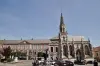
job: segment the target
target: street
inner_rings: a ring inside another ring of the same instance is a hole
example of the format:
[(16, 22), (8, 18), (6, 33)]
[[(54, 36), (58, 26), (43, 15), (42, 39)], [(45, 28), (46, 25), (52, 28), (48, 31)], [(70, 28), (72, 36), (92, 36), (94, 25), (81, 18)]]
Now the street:
[[(0, 63), (0, 66), (32, 66), (32, 60), (27, 60), (29, 61), (25, 60), (24, 61), (20, 61), (17, 63)], [(93, 66), (93, 64), (88, 64), (86, 65), (73, 65), (76, 66)], [(98, 63), (99, 65), (97, 66), (100, 66), (100, 63)]]

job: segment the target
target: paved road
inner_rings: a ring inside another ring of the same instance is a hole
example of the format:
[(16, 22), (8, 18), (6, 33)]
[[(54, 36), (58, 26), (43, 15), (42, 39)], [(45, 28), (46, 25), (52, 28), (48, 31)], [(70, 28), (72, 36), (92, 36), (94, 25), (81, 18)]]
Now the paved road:
[[(73, 65), (76, 66), (95, 66), (92, 64), (88, 64), (86, 65)], [(100, 63), (98, 63), (98, 66), (100, 66)]]
[[(18, 63), (9, 64), (7, 63), (0, 63), (0, 66), (32, 66), (32, 60), (27, 60), (29, 61), (25, 60), (27, 61), (21, 61)], [(93, 66), (93, 64), (88, 64), (86, 65), (73, 65), (76, 66)], [(99, 65), (100, 66), (100, 62)]]

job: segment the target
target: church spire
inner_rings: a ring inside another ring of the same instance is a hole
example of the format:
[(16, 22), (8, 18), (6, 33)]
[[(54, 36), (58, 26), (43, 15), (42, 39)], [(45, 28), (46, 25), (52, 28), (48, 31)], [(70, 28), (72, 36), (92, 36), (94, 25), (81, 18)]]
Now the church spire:
[(63, 16), (61, 12), (60, 23), (60, 25), (64, 24)]
[(60, 28), (59, 26), (60, 30), (60, 33), (65, 33), (66, 31), (66, 30), (63, 17), (62, 13), (61, 12), (60, 23)]

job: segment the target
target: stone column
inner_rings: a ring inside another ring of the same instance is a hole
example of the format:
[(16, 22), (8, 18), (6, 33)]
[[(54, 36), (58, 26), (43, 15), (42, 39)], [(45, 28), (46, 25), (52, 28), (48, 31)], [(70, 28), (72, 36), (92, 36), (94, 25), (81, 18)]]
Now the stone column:
[(61, 43), (61, 57), (64, 58), (64, 54), (63, 45)]
[(69, 43), (68, 46), (68, 59), (70, 59), (70, 54)]
[(57, 56), (59, 60), (60, 58), (60, 42), (59, 40), (58, 49)]
[(60, 49), (59, 47), (60, 51), (60, 60), (62, 60), (63, 56), (63, 48), (62, 41), (62, 37), (60, 43)]
[(37, 61), (37, 49), (36, 51), (36, 54), (35, 57)]
[(50, 59), (50, 53), (51, 55), (50, 51), (50, 47), (49, 45), (48, 56), (49, 61)]
[(84, 55), (84, 60), (86, 57), (85, 52), (86, 54), (85, 49), (85, 45), (83, 43)]
[(37, 53), (35, 49), (34, 54), (34, 60), (36, 60), (36, 55)]
[(27, 60), (29, 60), (29, 50), (27, 50)]
[(74, 53), (75, 57), (76, 59), (76, 49), (77, 51), (76, 46), (74, 43), (74, 51), (75, 55)]
[(33, 58), (33, 50), (31, 50), (32, 53), (31, 58)]

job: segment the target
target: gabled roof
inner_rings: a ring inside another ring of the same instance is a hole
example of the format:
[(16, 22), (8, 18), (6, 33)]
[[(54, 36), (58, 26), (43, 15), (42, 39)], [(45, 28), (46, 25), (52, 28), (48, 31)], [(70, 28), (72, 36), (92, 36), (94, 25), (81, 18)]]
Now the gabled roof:
[(24, 40), (23, 41), (18, 44), (30, 44), (28, 41)]
[[(85, 37), (83, 36), (74, 36), (68, 35), (68, 41), (73, 41), (71, 40), (78, 41), (82, 41), (80, 40), (87, 41), (89, 40)], [(50, 39), (59, 39), (59, 37), (57, 36), (54, 37)]]

